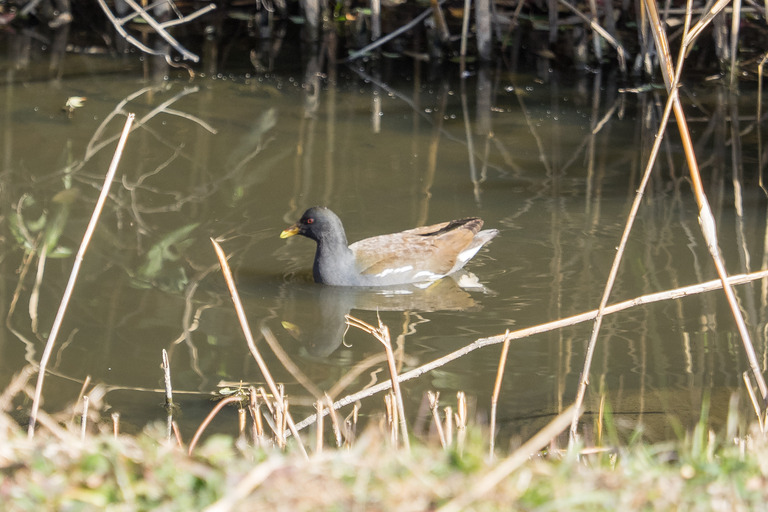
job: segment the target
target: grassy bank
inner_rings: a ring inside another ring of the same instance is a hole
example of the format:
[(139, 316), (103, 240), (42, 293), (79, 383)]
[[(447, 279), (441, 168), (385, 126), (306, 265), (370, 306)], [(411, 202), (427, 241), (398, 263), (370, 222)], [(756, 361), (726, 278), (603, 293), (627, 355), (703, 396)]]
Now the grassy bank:
[(627, 446), (606, 445), (595, 448), (556, 449), (553, 442), (547, 451), (527, 454), (520, 465), (508, 463), (521, 452), (514, 449), (489, 461), (487, 435), (472, 427), (460, 453), (455, 444), (443, 449), (434, 441), (413, 440), (411, 451), (394, 448), (388, 436), (374, 427), (365, 432), (348, 448), (325, 450), (305, 458), (289, 443), (286, 452), (273, 447), (255, 448), (252, 443), (223, 436), (212, 436), (188, 456), (187, 449), (164, 439), (160, 428), (150, 428), (135, 437), (105, 433), (84, 436), (50, 424), (31, 439), (8, 416), (2, 416), (0, 502), (4, 510), (257, 510), (730, 510), (765, 510), (768, 506), (768, 443), (759, 431), (736, 437), (726, 432), (715, 435), (702, 423), (675, 442), (660, 444), (631, 443)]

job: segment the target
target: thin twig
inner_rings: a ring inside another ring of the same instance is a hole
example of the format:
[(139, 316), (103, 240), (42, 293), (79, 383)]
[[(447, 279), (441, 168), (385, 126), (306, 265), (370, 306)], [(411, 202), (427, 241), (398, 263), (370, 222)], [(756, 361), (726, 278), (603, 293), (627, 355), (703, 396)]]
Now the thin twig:
[(231, 403), (241, 401), (241, 397), (237, 395), (232, 395), (220, 400), (203, 421), (198, 428), (188, 448), (188, 454), (191, 455), (202, 434), (213, 419), (223, 407)]
[(439, 392), (428, 391), (427, 395), (434, 422), (442, 448), (445, 449), (447, 448), (447, 443), (439, 415)]
[[(403, 382), (417, 378), (437, 368), (441, 367), (474, 351), (486, 347), (504, 342), (507, 337), (512, 341), (520, 339), (593, 320), (597, 317), (598, 310), (593, 310), (569, 317), (522, 329), (505, 334), (478, 339), (471, 343), (457, 350), (398, 376), (398, 381)], [(603, 310), (603, 316), (616, 313), (639, 306), (669, 300), (679, 299), (688, 296), (716, 290), (722, 288), (722, 283), (719, 279), (646, 295), (607, 306)], [(338, 409), (354, 403), (360, 400), (390, 389), (391, 381), (385, 381), (358, 392), (346, 396), (334, 402), (333, 408)], [(733, 285), (748, 283), (760, 279), (768, 278), (768, 269), (744, 275), (730, 276), (728, 282)], [(312, 414), (295, 425), (300, 430), (316, 422), (316, 415)]]
[(35, 425), (39, 408), (47, 363), (50, 357), (78, 276), (79, 270), (89, 243), (94, 232), (108, 195), (111, 184), (113, 180), (135, 115), (131, 113), (127, 118), (115, 152), (91, 218), (76, 255), (72, 270), (43, 353), (41, 358), (38, 376), (28, 429), (28, 435), (31, 439), (34, 435)]
[(163, 369), (165, 388), (165, 403), (166, 407), (171, 408), (173, 407), (173, 394), (171, 378), (170, 367), (168, 355), (166, 349), (162, 349), (162, 361), (161, 368)]

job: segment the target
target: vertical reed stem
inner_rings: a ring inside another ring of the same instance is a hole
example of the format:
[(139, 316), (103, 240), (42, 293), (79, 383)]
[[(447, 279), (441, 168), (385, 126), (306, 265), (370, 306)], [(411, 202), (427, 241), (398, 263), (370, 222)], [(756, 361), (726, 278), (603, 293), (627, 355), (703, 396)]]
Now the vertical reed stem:
[(164, 375), (165, 391), (165, 403), (166, 407), (173, 407), (173, 393), (172, 388), (170, 368), (168, 355), (166, 350), (164, 348), (162, 351), (162, 362), (161, 367), (163, 370)]
[(85, 440), (86, 431), (87, 427), (87, 421), (89, 406), (89, 396), (83, 396), (83, 411), (81, 419), (81, 441)]
[(101, 192), (75, 258), (74, 264), (44, 350), (41, 358), (38, 376), (28, 428), (28, 437), (33, 438), (40, 404), (46, 368), (63, 321), (64, 315), (71, 297), (84, 256), (91, 239), (108, 196), (110, 187), (114, 178), (135, 114), (132, 113), (128, 115), (114, 155), (102, 186)]
[(501, 383), (502, 381), (510, 343), (509, 330), (507, 329), (498, 367), (497, 374), (492, 397), (491, 407), (490, 430), (490, 458), (492, 461), (494, 457), (495, 441), (496, 414), (497, 408), (498, 398), (500, 394)]

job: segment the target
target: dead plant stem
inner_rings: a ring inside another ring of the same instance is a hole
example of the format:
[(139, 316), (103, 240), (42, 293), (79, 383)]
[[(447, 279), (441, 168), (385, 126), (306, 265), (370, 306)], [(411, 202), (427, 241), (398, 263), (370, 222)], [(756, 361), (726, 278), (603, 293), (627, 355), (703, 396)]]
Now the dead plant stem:
[(188, 454), (191, 455), (202, 434), (219, 411), (228, 404), (241, 401), (241, 397), (237, 395), (233, 395), (225, 398), (216, 403), (216, 405), (206, 417), (197, 430), (188, 448)]
[(28, 437), (33, 437), (42, 394), (42, 390), (47, 364), (50, 357), (78, 276), (79, 270), (85, 254), (109, 193), (110, 186), (113, 181), (135, 115), (131, 113), (127, 117), (125, 124), (98, 199), (75, 258), (72, 270), (41, 358), (36, 387), (30, 417), (28, 429)]
[(299, 448), (303, 455), (308, 458), (307, 453), (302, 441), (298, 434), (295, 424), (287, 411), (282, 411), (283, 403), (277, 398), (282, 396), (264, 360), (255, 344), (233, 277), (227, 261), (226, 255), (221, 247), (215, 240), (210, 239), (219, 260), (225, 280), (229, 289), (231, 297), (247, 343), (248, 347), (257, 363), (273, 395), (276, 399), (275, 404), (280, 413), (284, 414), (288, 426), (296, 440)]
[(384, 346), (391, 377), (390, 382), (393, 390), (396, 403), (397, 416), (399, 420), (400, 430), (406, 450), (410, 451), (410, 445), (402, 395), (399, 384), (398, 372), (392, 347), (388, 328), (379, 320), (379, 327), (377, 328), (361, 320), (349, 315), (345, 315), (347, 322), (350, 326), (356, 327), (374, 336)]
[[(399, 375), (398, 381), (403, 382), (417, 378), (437, 368), (441, 367), (478, 349), (504, 342), (507, 337), (512, 341), (594, 320), (599, 310), (590, 311), (504, 334), (479, 339), (453, 352)], [(639, 306), (667, 300), (672, 300), (715, 290), (722, 288), (722, 283), (719, 279), (641, 296), (607, 306), (603, 309), (603, 315), (613, 314)], [(333, 408), (338, 409), (390, 389), (392, 384), (390, 381), (385, 381), (358, 392), (346, 396), (334, 402)], [(759, 279), (768, 278), (768, 270), (763, 270), (754, 273), (731, 276), (727, 280), (733, 285), (749, 283)], [(295, 425), (300, 430), (316, 422), (316, 415), (312, 414)]]
[(491, 402), (490, 425), (490, 438), (489, 455), (492, 461), (494, 457), (495, 439), (496, 412), (498, 400), (500, 393), (502, 380), (510, 343), (509, 334), (509, 330), (506, 331), (504, 341), (501, 353)]

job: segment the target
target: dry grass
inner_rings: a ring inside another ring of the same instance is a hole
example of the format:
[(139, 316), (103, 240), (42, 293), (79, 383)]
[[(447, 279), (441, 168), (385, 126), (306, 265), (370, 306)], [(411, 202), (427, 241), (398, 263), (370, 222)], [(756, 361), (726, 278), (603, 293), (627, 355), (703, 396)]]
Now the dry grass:
[[(757, 432), (736, 439), (713, 435), (703, 423), (679, 442), (655, 445), (607, 446), (600, 450), (538, 452), (532, 457), (515, 455), (492, 462), (487, 461), (487, 438), (472, 427), (461, 456), (454, 447), (444, 450), (436, 443), (413, 442), (411, 453), (393, 450), (386, 431), (370, 428), (349, 449), (328, 449), (309, 460), (295, 452), (258, 448), (219, 435), (208, 439), (190, 457), (183, 448), (164, 440), (164, 427), (151, 428), (137, 436), (114, 436), (108, 432), (79, 439), (77, 429), (52, 432), (43, 426), (32, 440), (6, 416), (0, 416), (0, 466), (4, 474), (0, 495), (4, 510), (249, 510), (265, 508), (273, 510), (493, 510), (504, 509), (577, 510), (760, 510), (768, 498), (768, 442)], [(566, 413), (562, 427), (566, 429), (570, 418)]]

